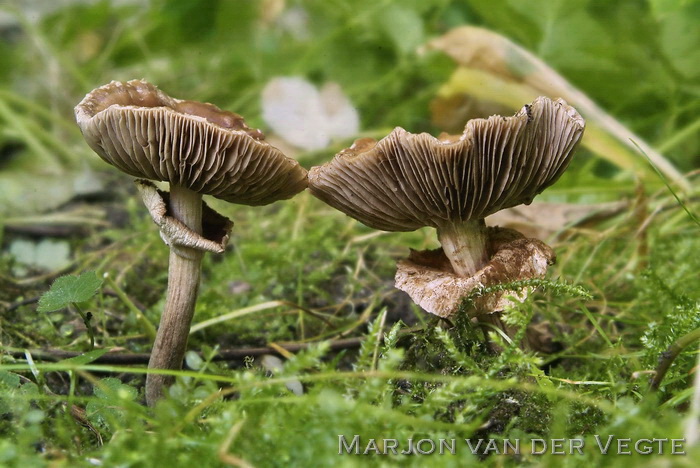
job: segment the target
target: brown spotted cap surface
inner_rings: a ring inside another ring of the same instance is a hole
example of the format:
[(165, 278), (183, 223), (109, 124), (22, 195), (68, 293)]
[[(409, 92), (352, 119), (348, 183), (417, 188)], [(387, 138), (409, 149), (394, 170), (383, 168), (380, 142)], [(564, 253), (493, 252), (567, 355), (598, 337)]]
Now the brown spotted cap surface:
[(379, 142), (369, 139), (358, 140), (349, 148), (340, 152), (332, 161), (309, 172), (309, 186), (312, 194), (337, 209), (373, 228), (389, 231), (410, 231), (425, 226), (437, 227), (447, 222), (481, 219), (499, 210), (521, 204), (529, 204), (534, 197), (556, 181), (567, 167), (584, 130), (584, 119), (562, 100), (553, 101), (545, 97), (539, 97), (531, 105), (527, 105), (512, 117), (493, 116), (487, 119), (475, 119), (468, 122), (462, 135), (453, 136), (444, 134), (437, 138), (425, 133), (412, 134), (399, 127)]
[(264, 141), (261, 131), (249, 128), (241, 116), (222, 110), (211, 104), (172, 98), (150, 83), (138, 79), (126, 82), (112, 82), (90, 92), (75, 108), (76, 120), (88, 144), (103, 160), (132, 176), (173, 183), (229, 202), (250, 205), (262, 205), (290, 197), (304, 189), (307, 183), (306, 172), (298, 163)]

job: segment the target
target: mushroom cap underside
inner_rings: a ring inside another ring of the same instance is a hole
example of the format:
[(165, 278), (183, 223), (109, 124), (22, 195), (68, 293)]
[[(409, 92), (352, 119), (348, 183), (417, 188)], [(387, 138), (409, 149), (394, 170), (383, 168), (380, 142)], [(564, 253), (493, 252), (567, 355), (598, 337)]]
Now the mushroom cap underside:
[(378, 142), (371, 139), (357, 140), (353, 146), (338, 153), (332, 161), (309, 171), (309, 187), (313, 195), (346, 214), (373, 228), (389, 231), (410, 231), (425, 226), (437, 227), (448, 222), (461, 222), (473, 219), (481, 219), (504, 208), (531, 202), (534, 197), (556, 181), (567, 167), (584, 130), (584, 121), (576, 111), (562, 100), (553, 101), (545, 97), (539, 97), (530, 105), (526, 105), (512, 117), (491, 116), (487, 119), (475, 119), (468, 122), (462, 135), (441, 135), (437, 138), (425, 133), (412, 134), (399, 127)]
[(126, 82), (112, 82), (89, 93), (75, 109), (76, 119), (88, 144), (102, 159), (126, 173), (136, 177), (169, 182), (234, 203), (250, 205), (262, 205), (290, 197), (304, 189), (307, 183), (307, 172), (298, 163), (264, 141), (264, 137), (260, 131), (249, 128), (241, 116), (220, 109), (212, 104), (181, 100), (170, 97), (151, 84), (139, 79)]

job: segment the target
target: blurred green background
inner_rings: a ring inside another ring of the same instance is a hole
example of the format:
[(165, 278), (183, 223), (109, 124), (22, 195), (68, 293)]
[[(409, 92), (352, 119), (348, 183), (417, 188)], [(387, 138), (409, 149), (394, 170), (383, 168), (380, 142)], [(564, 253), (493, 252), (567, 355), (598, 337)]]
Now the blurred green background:
[[(26, 0), (6, 2), (2, 9), (2, 35), (0, 57), (2, 170), (6, 172), (16, 168), (39, 175), (95, 161), (71, 124), (72, 108), (86, 92), (111, 80), (146, 79), (176, 97), (207, 101), (244, 115), (253, 125), (266, 129), (260, 113), (260, 93), (266, 83), (275, 76), (302, 76), (317, 84), (337, 81), (359, 111), (362, 129), (381, 137), (381, 130), (402, 126), (411, 131), (441, 132), (430, 115), (430, 102), (455, 68), (454, 61), (439, 52), (417, 53), (427, 41), (463, 24), (476, 25), (500, 33), (538, 56), (641, 138), (657, 148), (684, 173), (699, 165), (700, 57), (699, 2), (690, 0), (606, 1), (499, 1), (493, 2), (437, 0), (405, 1), (340, 1), (226, 0), (78, 1), (51, 2)], [(595, 173), (610, 178), (616, 171), (598, 164)], [(3, 205), (12, 204), (16, 191), (4, 194)], [(333, 154), (329, 151), (309, 163), (327, 159)]]

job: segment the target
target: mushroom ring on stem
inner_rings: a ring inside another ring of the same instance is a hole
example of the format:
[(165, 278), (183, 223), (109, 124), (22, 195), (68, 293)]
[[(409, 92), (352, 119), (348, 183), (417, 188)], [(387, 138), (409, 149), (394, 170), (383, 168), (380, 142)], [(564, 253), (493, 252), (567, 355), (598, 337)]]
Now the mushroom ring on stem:
[[(149, 363), (149, 369), (181, 369), (198, 289), (203, 251), (223, 252), (233, 223), (209, 208), (202, 202), (202, 195), (210, 195), (228, 202), (249, 205), (265, 205), (281, 199), (287, 199), (306, 188), (308, 174), (298, 163), (264, 141), (264, 135), (258, 130), (249, 128), (241, 116), (222, 110), (211, 104), (172, 98), (151, 84), (139, 79), (126, 82), (112, 82), (90, 92), (75, 108), (76, 120), (88, 144), (103, 160), (128, 174), (143, 179), (170, 182), (170, 194), (159, 191), (149, 181), (137, 180), (143, 200), (161, 231), (161, 236), (170, 248), (167, 298)], [(162, 395), (164, 387), (173, 381), (168, 375), (148, 373), (146, 385), (146, 400), (152, 406)]]
[[(511, 117), (492, 116), (487, 119), (470, 120), (461, 135), (443, 134), (436, 138), (428, 134), (412, 134), (398, 127), (382, 140), (362, 139), (340, 153), (329, 163), (309, 171), (309, 187), (313, 195), (368, 226), (385, 231), (411, 231), (428, 225), (435, 228), (448, 264), (443, 265), (445, 273), (460, 278), (476, 277), (499, 249), (489, 248), (491, 236), (497, 232), (486, 227), (484, 218), (502, 209), (531, 202), (534, 197), (556, 181), (567, 167), (584, 131), (584, 119), (562, 100), (553, 101), (546, 97), (540, 97)], [(423, 299), (436, 293), (430, 290), (435, 284), (423, 279), (411, 286), (411, 275), (402, 273), (405, 263), (398, 266), (397, 285), (430, 312), (449, 317), (457, 308), (431, 308)], [(541, 258), (554, 259), (550, 249), (540, 250), (541, 241), (531, 253), (538, 251)], [(525, 270), (513, 279), (526, 279)], [(543, 269), (537, 269), (537, 277), (544, 274)]]

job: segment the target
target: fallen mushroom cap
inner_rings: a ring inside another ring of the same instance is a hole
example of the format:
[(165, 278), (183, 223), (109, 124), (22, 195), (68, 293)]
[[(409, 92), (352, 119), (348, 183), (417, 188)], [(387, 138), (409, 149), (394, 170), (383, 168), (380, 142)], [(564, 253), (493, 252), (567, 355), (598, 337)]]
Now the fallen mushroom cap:
[(168, 96), (153, 85), (140, 79), (126, 82), (112, 82), (89, 93), (75, 109), (76, 119), (88, 144), (102, 159), (126, 173), (137, 177), (168, 182), (233, 203), (252, 205), (262, 205), (290, 197), (306, 188), (306, 171), (294, 160), (286, 157), (279, 150), (265, 142), (261, 132), (249, 128), (241, 116), (221, 110), (212, 104), (175, 99)]
[[(412, 251), (409, 258), (398, 262), (395, 283), (397, 288), (407, 293), (415, 303), (428, 312), (444, 318), (449, 318), (456, 312), (466, 296), (475, 291), (487, 287), (522, 280), (544, 277), (548, 266), (555, 262), (555, 254), (551, 248), (537, 239), (528, 239), (513, 229), (496, 228), (488, 228), (488, 248), (490, 261), (471, 277), (463, 277), (456, 275), (442, 249), (427, 251)], [(522, 297), (527, 295), (527, 288), (516, 292), (496, 292), (475, 299), (476, 307), (472, 308), (475, 315), (503, 311), (509, 302), (507, 296), (514, 295)]]
[(532, 201), (534, 197), (556, 181), (566, 168), (583, 133), (584, 121), (574, 109), (561, 100), (553, 101), (545, 97), (540, 97), (511, 117), (493, 116), (487, 119), (470, 120), (461, 136), (442, 135), (436, 138), (428, 134), (412, 134), (399, 127), (379, 142), (369, 139), (358, 140), (352, 147), (341, 152), (330, 162), (309, 171), (309, 188), (314, 195), (335, 208), (373, 228), (389, 231), (410, 231), (425, 226), (437, 227), (449, 222), (481, 219), (501, 209)]

